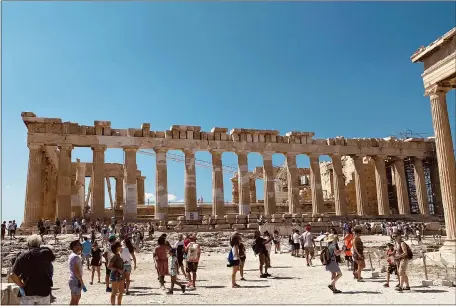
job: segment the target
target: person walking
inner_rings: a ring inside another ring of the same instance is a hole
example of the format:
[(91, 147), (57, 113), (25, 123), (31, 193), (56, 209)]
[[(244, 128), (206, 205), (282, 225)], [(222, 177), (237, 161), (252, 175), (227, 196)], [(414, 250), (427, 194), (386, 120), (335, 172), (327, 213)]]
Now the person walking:
[(93, 281), (96, 270), (98, 277), (98, 283), (100, 283), (101, 282), (100, 277), (101, 277), (101, 273), (100, 268), (102, 264), (102, 251), (99, 247), (97, 242), (95, 242), (92, 249), (91, 254), (92, 259), (91, 260), (92, 272), (90, 285), (93, 285)]
[(35, 234), (28, 237), (27, 240), (28, 251), (21, 253), (16, 259), (12, 268), (10, 277), (15, 284), (19, 286), (21, 294), (20, 301), (21, 305), (32, 305), (36, 304), (43, 305), (50, 305), (51, 301), (52, 275), (52, 263), (55, 259), (55, 256), (49, 248), (45, 248), (41, 249), (42, 240), (40, 236)]
[(123, 296), (125, 283), (124, 278), (124, 266), (122, 258), (120, 254), (122, 249), (122, 246), (120, 242), (116, 241), (111, 246), (111, 250), (112, 254), (109, 260), (108, 267), (110, 271), (110, 279), (112, 286), (112, 290), (110, 299), (111, 305), (115, 305), (116, 299), (117, 296), (117, 305), (121, 305)]
[(137, 263), (135, 253), (135, 248), (134, 248), (130, 239), (127, 239), (122, 242), (122, 248), (121, 255), (124, 265), (124, 277), (126, 284), (126, 288), (125, 286), (126, 291), (125, 294), (128, 295), (130, 294), (129, 291), (131, 281), (132, 263), (132, 259), (134, 264), (133, 268), (135, 271), (137, 266), (136, 263)]
[[(395, 252), (393, 243), (388, 243), (387, 246), (386, 256), (388, 265), (386, 278), (386, 282), (383, 287), (389, 287), (390, 278), (393, 273), (397, 276), (398, 276), (396, 260), (395, 260), (394, 256)], [(398, 284), (398, 288), (399, 286), (401, 284)]]
[(195, 289), (196, 287), (196, 282), (198, 266), (200, 259), (201, 254), (201, 250), (199, 244), (196, 243), (196, 234), (194, 234), (190, 236), (190, 242), (186, 248), (185, 250), (187, 255), (187, 271), (189, 282), (187, 286), (190, 288)]
[(185, 248), (182, 234), (179, 234), (178, 236), (178, 240), (175, 244), (173, 248), (176, 250), (177, 261), (178, 265), (178, 269), (177, 274), (179, 274), (179, 268), (180, 270), (185, 277), (187, 278), (187, 276), (184, 267), (184, 262), (183, 264), (184, 258), (184, 248)]
[(409, 260), (413, 259), (413, 254), (410, 248), (402, 239), (400, 233), (392, 236), (395, 240), (395, 259), (397, 263), (399, 280), (399, 285), (396, 290), (401, 292), (404, 290), (410, 290), (409, 280), (408, 278), (407, 271)]
[[(259, 255), (259, 266), (260, 278), (266, 278), (270, 276), (271, 276), (268, 272), (269, 263), (266, 261), (268, 261), (267, 250), (265, 245), (270, 242), (261, 237), (261, 233), (257, 230), (254, 235), (254, 241), (253, 248), (255, 255)], [(263, 266), (264, 268), (264, 274), (263, 271)]]
[(164, 236), (160, 236), (157, 241), (158, 245), (155, 249), (154, 252), (154, 256), (156, 267), (157, 272), (159, 277), (160, 287), (161, 289), (165, 289), (164, 282), (165, 275), (168, 275), (169, 271), (168, 270), (168, 260), (167, 256), (168, 252), (168, 248), (166, 245), (166, 239)]
[(364, 282), (364, 280), (361, 275), (362, 270), (365, 268), (365, 262), (364, 253), (363, 255), (364, 248), (363, 243), (361, 239), (362, 228), (360, 226), (356, 226), (354, 229), (353, 251), (353, 258), (354, 260), (357, 264), (358, 265), (356, 273), (354, 273), (355, 277), (356, 277), (358, 282)]
[(275, 248), (275, 254), (277, 254), (277, 252), (281, 252), (279, 253), (282, 254), (281, 247), (281, 238), (279, 234), (278, 230), (274, 230), (273, 235), (273, 241)]
[(92, 249), (92, 242), (87, 239), (89, 238), (85, 237), (82, 239), (84, 240), (82, 244), (82, 253), (81, 260), (82, 258), (82, 263), (87, 262), (87, 269), (90, 270), (90, 257)]
[(169, 290), (167, 292), (168, 295), (172, 295), (174, 292), (174, 286), (177, 285), (181, 287), (182, 293), (185, 293), (186, 287), (185, 285), (180, 282), (177, 281), (177, 275), (179, 268), (177, 253), (177, 249), (173, 248), (169, 250), (169, 274), (171, 278), (171, 286)]
[(1, 223), (1, 240), (4, 240), (6, 232), (6, 221), (3, 221), (2, 225)]
[(307, 266), (312, 266), (312, 260), (314, 256), (315, 251), (315, 245), (314, 238), (311, 232), (311, 228), (308, 224), (305, 229), (305, 232), (301, 235), (301, 239), (303, 247), (303, 256), (305, 256), (306, 260)]
[(293, 251), (292, 256), (298, 257), (299, 255), (300, 243), (299, 239), (300, 235), (299, 234), (299, 230), (295, 229), (294, 231), (293, 229), (292, 241), (293, 239)]
[(343, 239), (344, 240), (345, 252), (345, 260), (346, 266), (349, 271), (352, 270), (354, 271), (353, 260), (352, 255), (353, 257), (352, 249), (354, 236), (352, 232), (351, 227), (347, 227), (345, 235)]
[(336, 283), (342, 276), (340, 268), (336, 260), (336, 256), (341, 254), (344, 251), (336, 249), (337, 240), (337, 236), (334, 234), (329, 234), (325, 240), (328, 244), (327, 254), (329, 258), (326, 258), (325, 270), (331, 272), (331, 284), (327, 287), (334, 293), (341, 293), (341, 291), (336, 288)]
[(105, 276), (106, 292), (112, 292), (112, 289), (109, 287), (110, 283), (110, 276), (111, 272), (109, 268), (108, 267), (110, 258), (114, 255), (113, 254), (111, 250), (111, 245), (115, 243), (116, 239), (116, 237), (115, 235), (111, 235), (109, 238), (108, 242), (102, 256), (105, 260), (105, 267), (106, 269)]
[(240, 263), (239, 268), (241, 277), (241, 281), (245, 281), (244, 274), (244, 267), (246, 259), (246, 249), (244, 244), (243, 244), (241, 236), (239, 236), (240, 241), (239, 246), (239, 257)]
[(15, 236), (17, 228), (17, 224), (15, 220), (13, 220), (12, 225), (12, 237), (13, 239), (17, 238)]
[(79, 255), (81, 254), (82, 250), (82, 246), (79, 240), (80, 239), (70, 242), (70, 248), (72, 252), (70, 255), (68, 260), (69, 272), (70, 275), (68, 284), (70, 289), (71, 294), (71, 298), (70, 305), (78, 305), (81, 297), (81, 291), (86, 289), (83, 280), (83, 263)]
[(237, 288), (241, 287), (236, 283), (236, 275), (239, 270), (240, 262), (239, 247), (240, 243), (240, 239), (239, 235), (236, 235), (232, 237), (231, 241), (231, 245), (232, 261), (231, 259), (230, 263), (232, 266), (232, 274), (231, 278), (232, 284), (232, 288)]

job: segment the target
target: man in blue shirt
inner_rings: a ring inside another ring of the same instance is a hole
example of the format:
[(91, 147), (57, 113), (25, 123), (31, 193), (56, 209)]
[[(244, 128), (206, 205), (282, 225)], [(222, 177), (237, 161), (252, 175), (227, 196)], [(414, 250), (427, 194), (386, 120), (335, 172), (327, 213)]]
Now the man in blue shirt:
[(82, 244), (82, 252), (81, 256), (83, 266), (84, 265), (84, 261), (87, 260), (87, 267), (89, 271), (90, 269), (90, 258), (92, 247), (92, 242), (87, 239), (89, 238), (85, 237), (82, 239), (84, 240)]

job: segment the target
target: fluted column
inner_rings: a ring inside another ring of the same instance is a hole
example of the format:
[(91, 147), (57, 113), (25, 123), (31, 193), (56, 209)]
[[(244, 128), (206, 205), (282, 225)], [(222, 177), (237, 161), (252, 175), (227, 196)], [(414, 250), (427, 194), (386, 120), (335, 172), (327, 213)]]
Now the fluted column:
[(386, 156), (373, 156), (375, 164), (376, 191), (378, 206), (378, 215), (390, 215), (390, 211), (388, 193), (385, 160)]
[(137, 217), (137, 171), (136, 154), (138, 147), (133, 146), (124, 148), (125, 160), (124, 173), (125, 180), (124, 184), (125, 188), (124, 190), (125, 198), (125, 205), (123, 211), (123, 217), (124, 221), (135, 221)]
[(250, 204), (250, 191), (249, 184), (248, 165), (247, 152), (237, 152), (238, 160), (238, 182), (239, 188), (238, 186), (239, 192), (239, 215), (246, 215), (250, 214), (251, 209)]
[(141, 177), (137, 177), (137, 196), (138, 200), (137, 200), (139, 205), (144, 205), (145, 203), (145, 181), (146, 177), (144, 176), (139, 176)]
[(92, 186), (91, 219), (95, 221), (98, 217), (102, 221), (104, 218), (105, 196), (105, 152), (107, 148), (106, 145), (95, 145), (91, 147), (93, 152)]
[(296, 154), (289, 153), (285, 155), (286, 159), (287, 170), (288, 194), (288, 205), (290, 214), (295, 214), (300, 212), (299, 197), (298, 176), (296, 162)]
[(395, 181), (397, 194), (398, 206), (399, 214), (410, 214), (410, 204), (408, 195), (408, 191), (405, 172), (403, 157), (397, 157), (394, 161), (394, 167)]
[(334, 198), (335, 206), (335, 211), (337, 216), (346, 215), (347, 213), (346, 195), (345, 190), (345, 182), (342, 169), (341, 156), (337, 154), (331, 155), (333, 169)]
[(237, 176), (235, 176), (230, 179), (232, 183), (232, 202), (235, 204), (239, 204), (239, 181)]
[(317, 215), (323, 213), (324, 205), (323, 192), (322, 190), (321, 177), (319, 159), (319, 154), (308, 154), (310, 161), (310, 177), (311, 185), (312, 207), (312, 211), (313, 215)]
[(422, 159), (416, 157), (413, 159), (414, 171), (415, 184), (416, 190), (416, 194), (420, 212), (421, 214), (428, 215), (429, 213), (429, 206), (427, 194), (427, 190), (425, 180), (424, 170), (422, 162)]
[(156, 154), (156, 194), (155, 215), (155, 219), (160, 220), (167, 220), (168, 216), (168, 200), (167, 177), (167, 162), (166, 158), (167, 150), (165, 149), (154, 149)]
[(275, 185), (273, 169), (272, 156), (272, 152), (265, 152), (261, 155), (263, 156), (263, 169), (264, 191), (264, 215), (271, 215), (276, 213)]
[(44, 207), (43, 218), (51, 220), (54, 220), (56, 216), (56, 208), (57, 186), (57, 173), (56, 168), (48, 164), (46, 168), (46, 192), (44, 198)]
[(224, 197), (223, 178), (222, 159), (222, 155), (223, 151), (213, 150), (211, 151), (212, 157), (212, 215), (225, 216)]
[(440, 183), (445, 220), (447, 239), (445, 245), (450, 246), (454, 250), (456, 247), (456, 176), (454, 151), (446, 101), (446, 90), (438, 85), (434, 85), (426, 91), (426, 95), (430, 95), (432, 119), (435, 136), (435, 141), (438, 164)]
[(32, 226), (36, 224), (41, 217), (41, 209), (43, 205), (42, 188), (43, 190), (42, 173), (43, 149), (43, 145), (33, 144), (28, 144), (29, 150), (29, 157), (28, 170), (26, 190), (26, 194), (24, 214), (24, 221), (23, 223), (27, 226)]
[(185, 220), (197, 220), (199, 219), (197, 203), (196, 180), (195, 159), (195, 151), (191, 150), (184, 150), (185, 156), (185, 188), (184, 192), (185, 208)]
[(57, 202), (56, 209), (57, 207), (56, 216), (61, 220), (65, 219), (70, 220), (71, 218), (71, 153), (74, 146), (66, 144), (58, 146), (59, 150), (59, 163), (57, 185)]
[(251, 204), (255, 204), (257, 203), (256, 190), (256, 182), (254, 178), (249, 178), (249, 182), (250, 196), (250, 202)]
[(83, 216), (83, 212), (85, 201), (85, 189), (86, 169), (86, 164), (84, 163), (79, 163), (77, 167), (77, 179), (79, 187), (78, 192), (78, 205), (80, 209), (79, 214), (79, 216)]
[(357, 215), (362, 216), (365, 214), (365, 208), (367, 204), (367, 196), (365, 186), (365, 177), (363, 161), (363, 157), (359, 156), (352, 156), (354, 161), (354, 165), (355, 171), (354, 170), (356, 195), (357, 209)]
[(116, 186), (115, 193), (115, 201), (116, 203), (115, 208), (117, 209), (121, 209), (119, 208), (124, 207), (124, 193), (123, 195), (124, 189), (124, 181), (123, 176), (121, 177), (115, 177)]
[(80, 184), (77, 178), (77, 169), (80, 163), (80, 159), (77, 159), (76, 163), (72, 163), (71, 168), (71, 214), (72, 218), (75, 217), (81, 217), (82, 215), (81, 213), (82, 209), (80, 206), (79, 198), (79, 194)]

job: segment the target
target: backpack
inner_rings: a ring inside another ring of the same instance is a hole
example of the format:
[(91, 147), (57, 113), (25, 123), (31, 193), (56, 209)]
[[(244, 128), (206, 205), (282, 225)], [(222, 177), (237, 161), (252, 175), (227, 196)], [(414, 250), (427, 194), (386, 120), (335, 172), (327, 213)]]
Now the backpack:
[(330, 258), (329, 251), (328, 247), (324, 247), (320, 255), (320, 259), (322, 264), (324, 265), (328, 265), (330, 262)]
[(408, 244), (404, 242), (406, 246), (407, 251), (407, 255), (406, 258), (410, 260), (413, 259), (413, 253), (411, 249), (408, 245)]
[(198, 260), (198, 253), (199, 245), (196, 243), (191, 243), (189, 246), (187, 256), (187, 260), (191, 262), (197, 262)]
[(230, 249), (230, 251), (228, 255), (227, 259), (230, 264), (233, 262), (234, 258), (234, 257), (232, 249)]

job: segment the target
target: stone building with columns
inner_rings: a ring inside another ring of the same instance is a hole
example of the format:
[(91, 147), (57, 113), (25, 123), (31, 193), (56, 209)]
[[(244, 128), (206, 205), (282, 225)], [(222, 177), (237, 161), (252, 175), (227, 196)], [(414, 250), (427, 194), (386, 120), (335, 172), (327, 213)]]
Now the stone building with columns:
[(435, 142), (442, 201), (445, 220), (447, 237), (443, 249), (449, 250), (452, 255), (453, 262), (456, 249), (456, 176), (454, 146), (452, 136), (446, 99), (447, 93), (451, 90), (456, 88), (456, 27), (455, 27), (426, 47), (422, 46), (411, 56), (412, 63), (422, 62), (424, 67), (424, 71), (421, 76), (423, 80), (424, 88), (424, 95), (429, 97), (430, 101), (430, 106), (435, 137)]
[(263, 156), (263, 169), (264, 189), (263, 212), (267, 216), (279, 212), (280, 203), (276, 203), (276, 188), (272, 154), (283, 154), (286, 160), (287, 194), (287, 207), (290, 214), (303, 213), (300, 201), (299, 171), (296, 165), (296, 157), (300, 154), (308, 155), (310, 162), (309, 174), (310, 188), (310, 213), (316, 217), (325, 211), (320, 165), (320, 155), (331, 156), (333, 172), (332, 176), (334, 212), (337, 216), (347, 215), (348, 210), (342, 161), (344, 156), (349, 156), (353, 159), (354, 179), (354, 191), (356, 199), (356, 215), (364, 216), (370, 213), (364, 160), (367, 156), (374, 160), (377, 205), (375, 209), (377, 215), (390, 215), (390, 209), (385, 161), (393, 161), (397, 198), (398, 214), (410, 215), (410, 209), (404, 163), (405, 159), (413, 161), (415, 171), (416, 191), (419, 196), (419, 213), (429, 214), (422, 161), (432, 156), (434, 151), (434, 140), (413, 138), (404, 140), (375, 138), (351, 139), (340, 137), (325, 139), (314, 139), (314, 132), (290, 132), (283, 135), (274, 130), (238, 129), (214, 128), (209, 132), (202, 131), (201, 127), (176, 125), (165, 131), (150, 131), (150, 123), (143, 123), (141, 128), (117, 129), (113, 128), (110, 121), (95, 121), (93, 126), (81, 125), (56, 118), (37, 117), (33, 112), (22, 112), (22, 118), (28, 130), (27, 142), (30, 150), (26, 194), (24, 221), (28, 223), (37, 219), (44, 200), (42, 194), (43, 153), (50, 147), (58, 147), (56, 178), (56, 217), (71, 218), (72, 173), (71, 152), (74, 147), (90, 147), (93, 152), (92, 172), (93, 190), (91, 218), (108, 218), (104, 209), (105, 151), (110, 148), (123, 148), (125, 157), (123, 186), (125, 201), (122, 212), (125, 221), (138, 220), (138, 188), (136, 154), (139, 149), (153, 149), (156, 153), (156, 204), (153, 217), (158, 220), (169, 220), (166, 155), (168, 150), (182, 150), (185, 155), (185, 184), (183, 217), (187, 220), (200, 220), (201, 213), (197, 203), (195, 161), (195, 151), (209, 151), (212, 155), (212, 216), (223, 216), (228, 213), (224, 200), (222, 161), (222, 152), (236, 152), (238, 159), (238, 193), (237, 214), (246, 216), (252, 212), (251, 188), (247, 160), (248, 152), (257, 152)]

